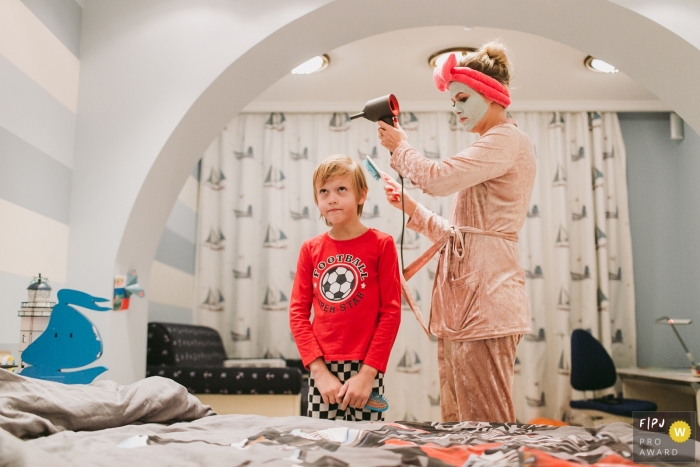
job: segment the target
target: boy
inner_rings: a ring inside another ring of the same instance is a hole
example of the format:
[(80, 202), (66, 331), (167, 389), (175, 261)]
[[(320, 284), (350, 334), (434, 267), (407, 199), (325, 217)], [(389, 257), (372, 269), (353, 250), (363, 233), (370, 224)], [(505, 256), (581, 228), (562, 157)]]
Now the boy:
[[(315, 202), (330, 231), (305, 241), (301, 246), (290, 304), (290, 326), (304, 365), (310, 369), (308, 415), (315, 418), (357, 420), (383, 420), (383, 413), (363, 409), (371, 392), (384, 393), (383, 376), (400, 323), (400, 284), (397, 253), (391, 236), (364, 226), (359, 219), (367, 196), (367, 183), (361, 167), (347, 155), (337, 155), (326, 158), (316, 169), (313, 176)], [(310, 323), (310, 310), (313, 305), (314, 321)]]

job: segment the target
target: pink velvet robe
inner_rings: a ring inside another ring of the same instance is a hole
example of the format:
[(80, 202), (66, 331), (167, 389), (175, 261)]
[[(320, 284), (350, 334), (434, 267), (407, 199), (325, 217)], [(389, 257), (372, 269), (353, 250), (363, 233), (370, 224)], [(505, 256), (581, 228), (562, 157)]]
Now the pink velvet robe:
[[(442, 238), (451, 226), (471, 228), (469, 232), (455, 231), (441, 252), (433, 291), (429, 329), (441, 340), (439, 352), (443, 419), (477, 420), (491, 416), (484, 421), (514, 421), (511, 394), (515, 348), (521, 335), (530, 332), (530, 312), (523, 271), (520, 264), (517, 236), (525, 220), (534, 183), (536, 168), (534, 147), (527, 135), (518, 129), (515, 121), (510, 119), (505, 123), (492, 127), (473, 145), (451, 158), (438, 162), (426, 159), (407, 143), (402, 143), (393, 153), (390, 166), (431, 196), (446, 196), (456, 192), (449, 221), (419, 205), (406, 226), (426, 236), (434, 242)], [(466, 359), (457, 352), (445, 352), (445, 344), (454, 347), (454, 343), (496, 339), (485, 346), (467, 346), (492, 363), (479, 365), (479, 359)], [(493, 394), (489, 400), (461, 400), (478, 394)], [(465, 407), (485, 406), (485, 410), (473, 411)], [(483, 374), (488, 369), (492, 374)]]

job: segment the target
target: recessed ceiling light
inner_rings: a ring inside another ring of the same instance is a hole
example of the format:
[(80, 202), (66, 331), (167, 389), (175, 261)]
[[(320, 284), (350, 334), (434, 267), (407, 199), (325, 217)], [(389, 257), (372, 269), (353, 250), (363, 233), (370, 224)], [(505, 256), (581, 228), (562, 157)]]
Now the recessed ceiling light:
[(326, 68), (330, 63), (330, 59), (328, 55), (324, 54), (325, 55), (316, 56), (293, 69), (291, 74), (309, 74), (317, 72), (322, 70)]
[(437, 52), (433, 54), (428, 58), (428, 62), (430, 66), (434, 68), (438, 66), (441, 66), (450, 54), (456, 54), (458, 62), (463, 58), (469, 53), (476, 51), (477, 49), (469, 47), (452, 47), (454, 48), (445, 49)]
[(614, 66), (607, 63), (599, 59), (597, 59), (591, 56), (587, 56), (584, 61), (584, 65), (590, 70), (602, 73), (608, 73), (610, 74), (619, 72)]

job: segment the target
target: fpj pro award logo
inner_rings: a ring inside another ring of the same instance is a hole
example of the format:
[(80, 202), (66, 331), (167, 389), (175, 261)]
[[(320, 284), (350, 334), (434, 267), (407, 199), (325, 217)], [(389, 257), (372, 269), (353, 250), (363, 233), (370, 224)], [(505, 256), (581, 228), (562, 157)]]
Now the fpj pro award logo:
[(633, 412), (633, 461), (643, 463), (683, 463), (694, 462), (695, 456), (695, 450), (696, 412)]

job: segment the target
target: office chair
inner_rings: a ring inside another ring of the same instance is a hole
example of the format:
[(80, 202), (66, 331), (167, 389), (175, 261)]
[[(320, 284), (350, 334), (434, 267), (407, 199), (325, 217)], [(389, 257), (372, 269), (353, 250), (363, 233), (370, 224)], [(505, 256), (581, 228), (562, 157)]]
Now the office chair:
[[(572, 387), (579, 391), (589, 391), (596, 391), (610, 388), (615, 385), (617, 378), (616, 368), (611, 358), (603, 346), (588, 332), (582, 329), (577, 329), (572, 332), (571, 339), (571, 368), (570, 379)], [(632, 413), (636, 411), (657, 411), (657, 406), (654, 402), (635, 399), (624, 399), (621, 394), (617, 396), (609, 395), (599, 398), (570, 401), (571, 418), (581, 422), (584, 426), (621, 421), (628, 423), (632, 423)]]

